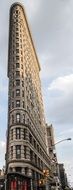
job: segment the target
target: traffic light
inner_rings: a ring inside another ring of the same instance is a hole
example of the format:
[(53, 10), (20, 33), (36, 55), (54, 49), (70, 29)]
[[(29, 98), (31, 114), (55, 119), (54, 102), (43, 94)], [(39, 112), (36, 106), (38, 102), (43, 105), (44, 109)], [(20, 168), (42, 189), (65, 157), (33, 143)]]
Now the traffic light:
[(48, 177), (49, 175), (49, 170), (43, 170), (44, 177)]
[(45, 180), (44, 179), (40, 179), (39, 182), (39, 186), (41, 186), (45, 184)]

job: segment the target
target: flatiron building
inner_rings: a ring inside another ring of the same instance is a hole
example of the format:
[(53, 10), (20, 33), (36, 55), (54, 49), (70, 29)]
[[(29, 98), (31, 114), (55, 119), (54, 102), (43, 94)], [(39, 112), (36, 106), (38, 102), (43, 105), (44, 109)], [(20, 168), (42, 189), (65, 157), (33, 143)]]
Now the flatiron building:
[(11, 6), (10, 11), (9, 36), (8, 62), (8, 76), (9, 80), (8, 99), (8, 122), (7, 135), (6, 158), (6, 172), (18, 172), (28, 176), (30, 176), (34, 179), (41, 179), (41, 176), (43, 176), (43, 170), (46, 169), (50, 171), (50, 159), (47, 153), (46, 142), (46, 127), (44, 117), (43, 104), (41, 92), (41, 86), (39, 74), (40, 70), (40, 66), (35, 49), (29, 28), (23, 6), (19, 3), (15, 3)]

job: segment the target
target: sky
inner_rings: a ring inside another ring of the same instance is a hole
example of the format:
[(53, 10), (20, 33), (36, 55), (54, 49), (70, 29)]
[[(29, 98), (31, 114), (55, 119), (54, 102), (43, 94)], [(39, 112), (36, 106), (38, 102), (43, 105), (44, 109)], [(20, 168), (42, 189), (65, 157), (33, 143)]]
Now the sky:
[[(55, 142), (57, 142), (62, 139), (65, 139), (69, 137), (73, 138), (73, 0), (29, 0), (19, 0), (24, 6), (32, 36), (37, 54), (41, 67), (40, 77), (41, 79), (42, 92), (44, 105), (44, 111), (47, 124), (52, 124), (54, 128)], [(7, 120), (8, 98), (8, 84), (7, 71), (8, 53), (8, 49), (9, 15), (9, 11), (11, 4), (15, 2), (15, 0), (2, 0), (0, 3), (0, 169), (4, 164), (5, 145), (6, 137)], [(71, 185), (73, 184), (73, 139), (69, 142), (66, 141), (56, 145), (56, 149), (58, 158), (58, 162), (64, 163), (66, 172), (67, 172), (68, 180)]]

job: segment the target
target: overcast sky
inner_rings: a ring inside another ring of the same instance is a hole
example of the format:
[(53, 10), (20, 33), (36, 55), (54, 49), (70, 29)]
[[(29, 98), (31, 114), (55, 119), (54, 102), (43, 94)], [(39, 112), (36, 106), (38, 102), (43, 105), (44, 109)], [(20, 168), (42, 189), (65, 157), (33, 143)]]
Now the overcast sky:
[[(40, 78), (41, 76), (42, 92), (43, 96), (44, 106), (46, 121), (53, 124), (55, 135), (55, 141), (57, 141), (64, 138), (73, 137), (73, 0), (30, 0), (32, 1), (26, 0), (19, 0), (24, 6), (32, 36), (41, 67)], [(12, 0), (2, 0), (0, 3), (0, 168), (4, 163), (5, 143), (7, 123), (7, 113), (8, 89), (7, 68), (8, 45), (9, 15), (9, 9), (11, 4), (16, 1)], [(67, 171), (69, 181), (72, 182), (73, 178), (73, 140), (70, 142), (64, 142), (56, 146), (58, 157), (58, 162), (64, 162), (66, 171)]]

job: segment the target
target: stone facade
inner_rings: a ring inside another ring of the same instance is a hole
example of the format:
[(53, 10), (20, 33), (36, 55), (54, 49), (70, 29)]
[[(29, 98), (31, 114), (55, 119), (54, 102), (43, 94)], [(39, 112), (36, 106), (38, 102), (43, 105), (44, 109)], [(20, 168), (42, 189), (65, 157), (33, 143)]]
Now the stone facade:
[(41, 91), (41, 86), (39, 74), (40, 70), (40, 66), (38, 60), (34, 46), (31, 35), (28, 25), (25, 13), (23, 7), (18, 3), (16, 3), (11, 6), (10, 13), (9, 36), (9, 40), (8, 63), (8, 72), (9, 84), (8, 107), (8, 122), (7, 137), (6, 160), (6, 172), (20, 172), (33, 177), (31, 178), (40, 179), (42, 175), (43, 177), (43, 170), (45, 169), (51, 171), (50, 158), (47, 153), (46, 142), (45, 133), (46, 135), (46, 128), (44, 116), (43, 105)]

